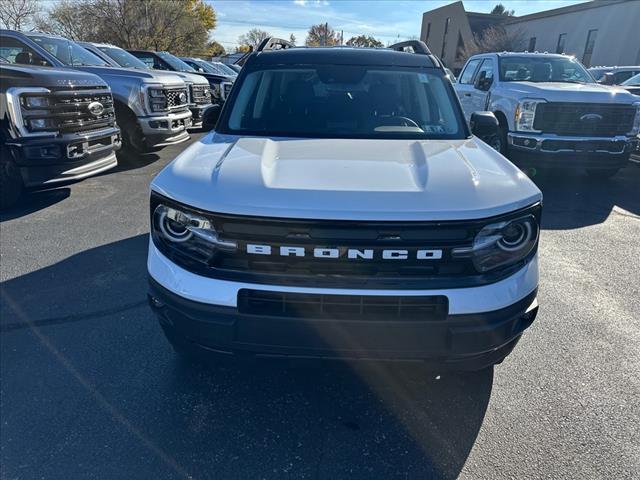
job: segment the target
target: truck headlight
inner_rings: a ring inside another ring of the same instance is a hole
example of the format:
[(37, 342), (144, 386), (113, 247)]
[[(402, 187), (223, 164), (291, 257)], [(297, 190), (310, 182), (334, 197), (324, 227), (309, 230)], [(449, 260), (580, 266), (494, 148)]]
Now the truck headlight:
[(234, 251), (238, 248), (236, 242), (222, 240), (210, 220), (199, 214), (160, 203), (153, 209), (151, 231), (153, 242), (165, 255), (173, 258), (177, 257), (188, 262), (194, 261), (203, 264), (207, 263), (221, 250)]
[(640, 134), (640, 102), (635, 102), (634, 104), (636, 107), (636, 112), (632, 129), (629, 133), (629, 135), (636, 135)]
[(56, 121), (49, 118), (45, 118), (50, 112), (50, 97), (51, 91), (45, 88), (37, 87), (11, 87), (6, 90), (7, 110), (12, 123), (22, 137), (49, 136), (55, 135), (58, 125)]
[(532, 214), (527, 214), (520, 217), (490, 224), (483, 227), (477, 234), (471, 247), (455, 248), (451, 254), (456, 258), (470, 258), (477, 271), (484, 273), (499, 267), (511, 265), (524, 259), (536, 249), (538, 243), (539, 227), (538, 219)]
[(148, 86), (142, 90), (142, 94), (143, 100), (150, 114), (163, 112), (168, 110), (166, 93), (164, 88), (160, 85), (154, 85), (152, 86)]
[(46, 118), (37, 118), (28, 120), (29, 128), (34, 131), (39, 130), (48, 130), (57, 128), (57, 123), (54, 119)]
[(534, 129), (534, 123), (537, 106), (541, 103), (546, 103), (546, 101), (542, 99), (524, 99), (517, 103), (514, 117), (515, 129), (519, 131), (535, 133), (539, 133), (540, 130)]
[(31, 109), (43, 108), (47, 108), (49, 105), (49, 98), (44, 96), (23, 96), (23, 102), (24, 106)]

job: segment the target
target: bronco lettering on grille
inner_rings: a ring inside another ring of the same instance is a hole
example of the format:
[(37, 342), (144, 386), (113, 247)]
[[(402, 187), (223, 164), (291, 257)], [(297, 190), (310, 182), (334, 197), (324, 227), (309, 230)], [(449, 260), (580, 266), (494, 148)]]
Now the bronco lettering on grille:
[(375, 258), (380, 258), (386, 260), (407, 260), (411, 259), (424, 260), (437, 260), (442, 258), (443, 254), (442, 249), (419, 249), (414, 251), (410, 251), (406, 249), (358, 249), (342, 247), (330, 248), (320, 247), (309, 249), (299, 246), (278, 246), (251, 244), (246, 244), (246, 251), (248, 254), (263, 255), (275, 255), (285, 257), (291, 256), (296, 257), (300, 257), (311, 256), (315, 258), (327, 258), (331, 259), (342, 258), (349, 260), (371, 260)]

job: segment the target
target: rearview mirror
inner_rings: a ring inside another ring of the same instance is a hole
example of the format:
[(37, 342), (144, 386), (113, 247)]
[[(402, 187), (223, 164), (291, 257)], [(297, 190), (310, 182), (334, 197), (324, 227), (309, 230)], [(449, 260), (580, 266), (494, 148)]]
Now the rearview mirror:
[(492, 84), (493, 78), (491, 77), (486, 77), (486, 71), (481, 71), (476, 80), (475, 79), (474, 87), (477, 89), (484, 91), (488, 91), (490, 88)]
[(219, 118), (222, 107), (218, 104), (214, 104), (205, 111), (203, 115), (203, 119), (202, 128), (205, 130), (210, 130), (215, 129), (215, 127)]
[(472, 113), (469, 124), (472, 134), (476, 136), (487, 143), (494, 136), (498, 134), (499, 122), (493, 113), (489, 111), (478, 111), (473, 113)]

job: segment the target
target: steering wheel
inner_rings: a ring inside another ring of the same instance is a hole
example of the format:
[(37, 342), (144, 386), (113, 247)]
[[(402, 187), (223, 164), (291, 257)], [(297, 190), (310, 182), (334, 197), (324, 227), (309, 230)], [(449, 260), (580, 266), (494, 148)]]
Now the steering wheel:
[(420, 126), (413, 120), (407, 117), (401, 116), (394, 115), (386, 117), (380, 117), (383, 121), (382, 125), (378, 126), (392, 126), (399, 125), (397, 126), (415, 127), (420, 128)]

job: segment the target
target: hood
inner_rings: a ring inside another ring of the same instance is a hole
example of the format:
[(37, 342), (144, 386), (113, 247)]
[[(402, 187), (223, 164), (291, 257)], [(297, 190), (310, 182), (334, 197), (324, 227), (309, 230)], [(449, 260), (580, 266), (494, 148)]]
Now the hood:
[(523, 82), (508, 82), (509, 90), (513, 92), (518, 92), (525, 96), (544, 99), (548, 101), (563, 102), (615, 103), (628, 103), (634, 101), (633, 97), (626, 91), (623, 88), (607, 86), (594, 83), (592, 84), (584, 84), (560, 82)]
[(42, 87), (75, 87), (98, 86), (106, 86), (106, 83), (99, 77), (88, 73), (66, 69), (62, 69), (47, 67), (7, 64), (1, 64), (2, 77), (15, 79), (21, 85), (32, 85)]
[(541, 200), (541, 192), (520, 170), (486, 144), (475, 138), (451, 141), (430, 140), (274, 139), (263, 137), (236, 137), (211, 133), (183, 152), (153, 180), (152, 189), (175, 200), (204, 210), (230, 214), (293, 218), (352, 220), (457, 220), (485, 218), (523, 208)]
[(186, 82), (192, 83), (198, 85), (209, 85), (208, 80), (201, 75), (187, 72), (175, 71), (171, 73), (176, 75)]
[(85, 66), (73, 67), (76, 69), (96, 74), (103, 78), (134, 78), (146, 83), (179, 84), (184, 83), (176, 75), (150, 70), (117, 67)]

